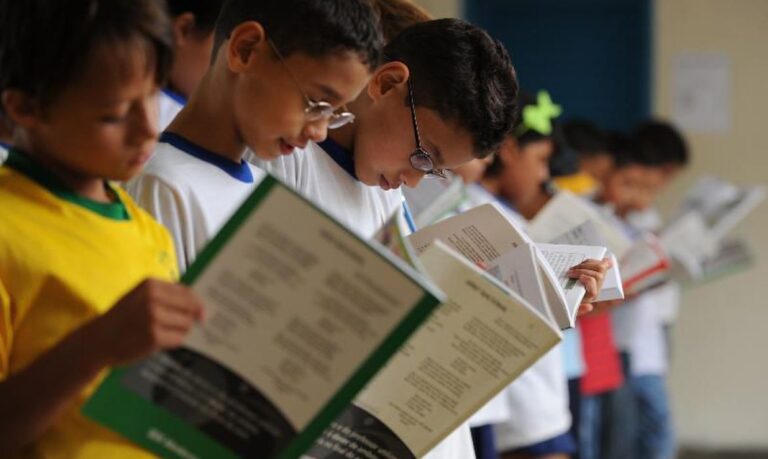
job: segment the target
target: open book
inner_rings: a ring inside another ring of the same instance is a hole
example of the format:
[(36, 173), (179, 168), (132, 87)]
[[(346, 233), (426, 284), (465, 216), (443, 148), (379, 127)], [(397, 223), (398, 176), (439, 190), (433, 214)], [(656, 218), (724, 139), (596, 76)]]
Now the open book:
[(83, 409), (86, 415), (163, 457), (227, 457), (299, 458), (439, 304), (443, 296), (432, 284), (376, 243), (365, 242), (270, 176), (266, 178), (219, 232), (185, 274), (183, 282), (190, 284), (206, 305), (207, 320), (193, 329), (181, 349), (156, 354), (138, 363), (112, 370)]
[(706, 176), (699, 179), (689, 190), (681, 206), (679, 214), (683, 215), (693, 212), (698, 213), (703, 219), (712, 237), (719, 240), (724, 237), (740, 222), (766, 198), (766, 186), (741, 187), (716, 177)]
[(728, 248), (722, 247), (724, 239), (731, 230), (754, 210), (766, 197), (766, 186), (740, 187), (716, 177), (703, 177), (697, 181), (687, 194), (675, 218), (661, 231), (660, 238), (663, 245), (675, 261), (677, 277), (687, 281), (696, 280), (705, 276), (705, 263), (716, 260), (720, 251), (734, 248), (733, 244)]
[[(448, 299), (375, 378), (304, 456), (313, 459), (374, 458), (414, 459), (423, 456), (501, 391), (562, 339), (559, 329), (519, 294), (500, 284), (462, 256), (437, 240), (418, 255), (421, 264), (435, 283), (446, 292)], [(539, 302), (545, 301), (542, 292), (528, 291)]]
[[(418, 231), (408, 238), (417, 252), (423, 251), (436, 240), (440, 240), (474, 263), (493, 269), (505, 252), (526, 244), (533, 244), (531, 238), (514, 222), (508, 218), (496, 203), (479, 205), (463, 213), (441, 221)], [(547, 295), (551, 315), (561, 329), (574, 327), (579, 306), (586, 292), (580, 282), (571, 282), (566, 273), (572, 267), (589, 258), (602, 259), (606, 252), (604, 247), (582, 247), (577, 249), (568, 245), (548, 245), (544, 251), (538, 248), (535, 252), (537, 261), (528, 268), (540, 271), (543, 288)]]
[(597, 233), (610, 253), (615, 255), (619, 260), (631, 247), (633, 242), (628, 236), (624, 234), (618, 225), (615, 217), (611, 216), (595, 205), (568, 191), (559, 191), (535, 217), (531, 222), (528, 229), (529, 236), (536, 241), (549, 242), (559, 237), (567, 230), (575, 228), (588, 221), (592, 222)]

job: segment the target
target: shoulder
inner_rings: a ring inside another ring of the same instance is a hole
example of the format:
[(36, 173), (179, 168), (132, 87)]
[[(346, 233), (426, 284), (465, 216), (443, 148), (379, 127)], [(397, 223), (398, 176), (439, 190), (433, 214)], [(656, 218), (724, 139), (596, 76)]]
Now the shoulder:
[(161, 247), (165, 248), (169, 247), (173, 247), (173, 242), (166, 228), (161, 224), (148, 212), (141, 208), (133, 198), (124, 190), (117, 186), (113, 188), (125, 206), (127, 211), (131, 218), (133, 223), (142, 234), (155, 242)]
[(125, 188), (131, 196), (140, 202), (148, 195), (154, 195), (166, 193), (181, 194), (192, 188), (192, 184), (199, 174), (194, 173), (194, 167), (190, 167), (193, 163), (188, 156), (176, 148), (168, 144), (160, 143), (155, 150), (152, 157), (140, 174), (126, 183)]

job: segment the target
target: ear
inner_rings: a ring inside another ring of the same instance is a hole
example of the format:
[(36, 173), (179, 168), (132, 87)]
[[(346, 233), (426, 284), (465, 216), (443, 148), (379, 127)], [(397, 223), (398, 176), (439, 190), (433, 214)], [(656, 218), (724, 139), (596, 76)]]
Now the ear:
[(172, 26), (174, 36), (175, 44), (177, 48), (183, 47), (189, 39), (189, 37), (195, 32), (195, 17), (193, 13), (189, 12), (185, 12), (173, 19)]
[[(403, 62), (394, 61), (383, 64), (376, 69), (368, 85), (368, 94), (371, 99), (375, 101), (389, 93), (393, 94), (397, 93), (406, 94), (406, 88), (410, 73), (408, 68)], [(393, 88), (396, 92), (392, 93)]]
[(499, 148), (497, 155), (503, 164), (507, 165), (514, 160), (519, 153), (519, 146), (517, 140), (514, 136), (508, 135), (504, 140)]
[(249, 21), (240, 24), (233, 29), (228, 40), (223, 46), (226, 46), (228, 67), (233, 72), (240, 73), (247, 69), (260, 59), (266, 56), (271, 56), (272, 52), (268, 43), (265, 31), (259, 22)]
[(23, 91), (16, 89), (6, 89), (2, 94), (2, 102), (6, 115), (12, 124), (27, 128), (34, 126), (41, 121), (42, 115), (37, 102), (31, 97)]

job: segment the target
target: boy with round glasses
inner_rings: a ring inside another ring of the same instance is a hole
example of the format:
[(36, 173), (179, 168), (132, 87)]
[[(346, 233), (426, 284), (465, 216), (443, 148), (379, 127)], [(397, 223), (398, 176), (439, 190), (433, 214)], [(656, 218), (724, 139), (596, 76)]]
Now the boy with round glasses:
[(402, 203), (401, 185), (415, 187), (424, 176), (443, 177), (443, 170), (458, 166), (475, 158), (486, 156), (496, 149), (513, 122), (517, 90), (516, 78), (506, 50), (479, 28), (457, 19), (444, 19), (413, 25), (398, 35), (384, 48), (385, 62), (376, 69), (369, 84), (359, 97), (348, 105), (356, 121), (333, 131), (325, 142), (308, 142), (296, 154), (273, 161), (260, 160), (253, 155), (249, 157), (255, 164), (276, 175), (364, 237), (371, 237)]
[(351, 114), (336, 111), (360, 93), (380, 59), (381, 36), (374, 11), (366, 0), (227, 0), (223, 6), (214, 31), (214, 54), (211, 66), (184, 108), (161, 136), (159, 145), (143, 173), (128, 184), (128, 191), (139, 203), (169, 229), (175, 241), (179, 265), (184, 271), (202, 248), (250, 193), (263, 176), (263, 172), (242, 159), (247, 148), (265, 160), (289, 154), (310, 140), (323, 141), (329, 127), (338, 127), (352, 119)]

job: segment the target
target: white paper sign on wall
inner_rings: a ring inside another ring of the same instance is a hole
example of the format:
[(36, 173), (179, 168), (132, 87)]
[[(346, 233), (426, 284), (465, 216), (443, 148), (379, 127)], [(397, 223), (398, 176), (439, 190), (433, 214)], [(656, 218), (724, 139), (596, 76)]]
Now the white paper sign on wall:
[(729, 59), (725, 54), (717, 53), (686, 53), (677, 53), (673, 58), (672, 67), (672, 115), (675, 122), (686, 131), (706, 133), (725, 133), (729, 131), (731, 124), (731, 68)]

